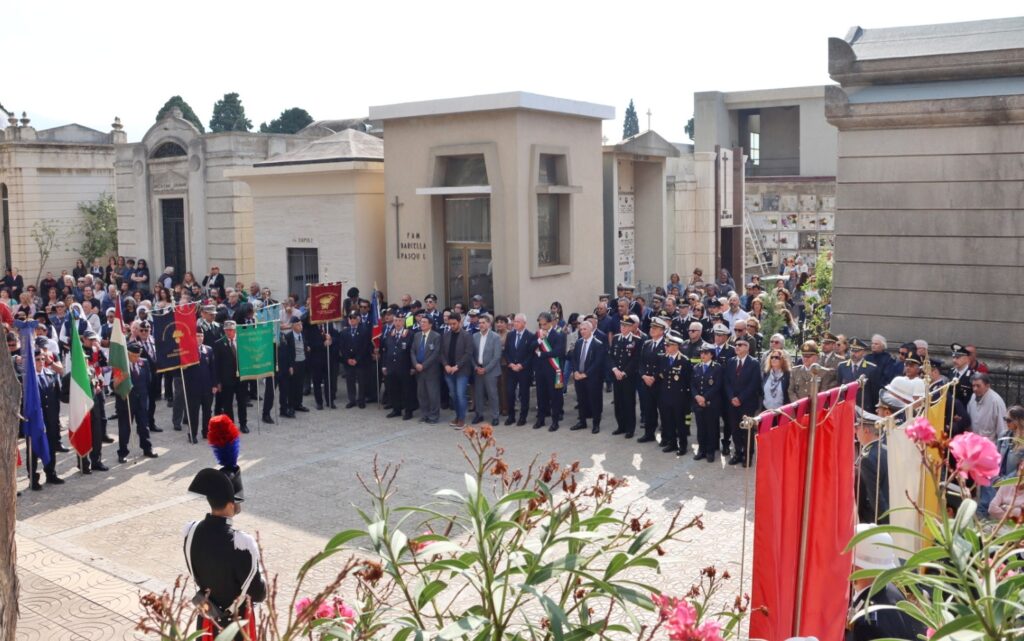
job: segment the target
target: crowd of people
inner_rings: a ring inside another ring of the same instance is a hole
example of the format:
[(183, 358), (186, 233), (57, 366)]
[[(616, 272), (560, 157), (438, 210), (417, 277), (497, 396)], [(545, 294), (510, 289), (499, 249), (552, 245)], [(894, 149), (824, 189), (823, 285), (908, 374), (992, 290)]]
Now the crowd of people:
[[(747, 467), (753, 462), (754, 442), (742, 419), (784, 406), (819, 391), (860, 381), (858, 404), (857, 510), (861, 523), (886, 522), (888, 488), (885, 435), (879, 425), (922, 397), (947, 389), (947, 423), (952, 435), (970, 430), (992, 440), (1001, 452), (1003, 475), (1015, 476), (1024, 457), (1024, 407), (1007, 405), (994, 389), (974, 345), (955, 343), (938, 355), (923, 338), (903, 342), (890, 354), (890, 341), (878, 334), (864, 339), (824, 330), (812, 338), (802, 331), (804, 284), (813, 277), (802, 261), (786, 259), (769, 297), (755, 276), (740, 289), (725, 269), (707, 284), (698, 268), (685, 284), (676, 273), (647, 300), (627, 284), (595, 298), (593, 310), (566, 314), (558, 301), (535, 315), (494, 313), (482, 296), (442, 309), (431, 292), (420, 300), (406, 293), (389, 306), (377, 290), (365, 298), (355, 286), (346, 292), (341, 321), (312, 324), (309, 301), (286, 296), (280, 301), (257, 283), (228, 285), (216, 266), (199, 281), (190, 271), (179, 278), (169, 266), (152, 282), (145, 261), (115, 257), (104, 267), (97, 261), (27, 286), (16, 270), (9, 270), (0, 285), (0, 315), (17, 372), (23, 374), (26, 357), (34, 359), (51, 458), (43, 471), (47, 484), (60, 485), (55, 455), (69, 450), (62, 441), (61, 400), (67, 401), (68, 354), (73, 323), (81, 337), (94, 395), (92, 452), (77, 461), (82, 474), (105, 470), (102, 447), (116, 442), (118, 463), (128, 462), (134, 433), (142, 457), (155, 457), (152, 433), (184, 430), (187, 443), (197, 443), (225, 414), (232, 430), (251, 432), (251, 413), (267, 425), (309, 412), (339, 409), (339, 377), (345, 381), (344, 408), (356, 412), (379, 404), (391, 419), (438, 425), (447, 409), (452, 429), (482, 423), (539, 429), (601, 432), (607, 395), (611, 395), (615, 434), (671, 455)], [(195, 305), (199, 363), (181, 370), (158, 372), (151, 317), (179, 303)], [(241, 497), (240, 474), (204, 469), (190, 488), (209, 497), (212, 511), (206, 522), (191, 524), (195, 536), (227, 541), (234, 535), (224, 520), (236, 514)], [(267, 319), (264, 308), (276, 309), (270, 319), (278, 325), (276, 374), (256, 382), (239, 378), (237, 327)], [(119, 310), (124, 321), (132, 389), (126, 399), (113, 394), (107, 355)], [(1024, 502), (1005, 488), (980, 488), (980, 513), (1020, 515)], [(760, 330), (772, 304), (783, 317), (782, 329), (766, 338)], [(36, 320), (32, 344), (23, 344), (13, 325), (16, 320)], [(195, 555), (211, 545), (185, 545), (190, 565), (220, 567)], [(876, 556), (861, 554), (877, 541), (859, 544), (855, 564), (870, 568)], [(170, 425), (158, 426), (155, 411), (162, 399), (171, 407)], [(32, 490), (43, 489), (35, 456), (30, 456)], [(117, 419), (116, 439), (108, 434), (107, 423)], [(887, 591), (872, 602), (902, 598)], [(895, 630), (908, 622), (894, 619), (884, 624)]]
[[(681, 457), (749, 466), (754, 442), (740, 420), (808, 396), (814, 364), (823, 367), (819, 390), (863, 380), (859, 404), (866, 412), (858, 433), (864, 458), (885, 456), (872, 420), (925, 395), (924, 373), (934, 387), (957, 379), (951, 410), (954, 430), (973, 430), (994, 440), (1008, 456), (1021, 423), (993, 389), (973, 346), (953, 344), (949, 364), (937, 359), (923, 339), (901, 343), (893, 357), (884, 336), (861, 339), (827, 331), (788, 350), (786, 330), (766, 337), (760, 331), (766, 299), (757, 276), (745, 284), (742, 295), (726, 269), (707, 284), (698, 268), (685, 285), (676, 273), (646, 301), (625, 283), (615, 293), (596, 296), (594, 309), (566, 314), (557, 301), (535, 316), (493, 313), (481, 295), (443, 310), (430, 292), (421, 301), (406, 293), (389, 306), (378, 292), (366, 298), (354, 287), (346, 291), (341, 322), (311, 324), (307, 300), (284, 296), (275, 315), (280, 327), (276, 375), (258, 382), (239, 379), (236, 348), (237, 325), (257, 322), (257, 309), (278, 304), (270, 290), (256, 283), (228, 286), (216, 265), (200, 281), (189, 271), (179, 278), (169, 266), (152, 282), (145, 261), (112, 257), (105, 268), (97, 261), (27, 287), (14, 269), (0, 282), (0, 298), (18, 303), (0, 304), (0, 319), (8, 326), (7, 343), (20, 372), (22, 356), (34, 355), (52, 452), (68, 452), (60, 437), (61, 378), (66, 376), (71, 323), (76, 321), (91, 372), (95, 395), (93, 451), (78, 464), (83, 473), (106, 470), (101, 446), (117, 442), (117, 461), (128, 461), (133, 430), (142, 456), (153, 457), (152, 432), (186, 430), (186, 441), (198, 443), (212, 414), (227, 413), (245, 434), (252, 428), (251, 414), (265, 423), (338, 407), (339, 378), (344, 379), (346, 410), (380, 404), (389, 418), (437, 424), (447, 409), (453, 429), (481, 423), (526, 426), (532, 413), (534, 429), (602, 430), (606, 395), (611, 394), (615, 434)], [(200, 362), (181, 371), (157, 373), (151, 317), (165, 307), (196, 301)], [(111, 396), (107, 350), (120, 304), (131, 362), (132, 392), (127, 399), (117, 398), (108, 418), (105, 401)], [(15, 317), (38, 320), (34, 345), (22, 345), (10, 326)], [(775, 287), (788, 292), (807, 280), (809, 271), (794, 264)], [(158, 426), (155, 409), (162, 399), (171, 407), (170, 425)], [(61, 484), (53, 459), (44, 471), (47, 483)], [(784, 311), (796, 295), (774, 298)], [(117, 417), (116, 441), (106, 424)], [(41, 488), (38, 474), (31, 487)]]

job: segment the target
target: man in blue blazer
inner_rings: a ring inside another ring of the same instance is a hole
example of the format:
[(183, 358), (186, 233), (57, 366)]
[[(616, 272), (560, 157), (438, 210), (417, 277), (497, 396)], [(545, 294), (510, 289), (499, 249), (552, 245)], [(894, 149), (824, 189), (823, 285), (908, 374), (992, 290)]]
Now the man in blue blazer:
[[(525, 314), (517, 314), (513, 321), (513, 328), (506, 336), (504, 355), (509, 368), (506, 386), (509, 411), (505, 426), (515, 423), (519, 426), (524, 426), (529, 409), (531, 381), (533, 377), (534, 355), (537, 344), (536, 336), (526, 328), (527, 321)], [(518, 421), (516, 421), (515, 405), (517, 396), (520, 404)]]
[(199, 362), (193, 366), (183, 369), (187, 396), (187, 404), (188, 422), (190, 431), (189, 440), (193, 445), (197, 443), (200, 430), (203, 438), (207, 437), (208, 425), (211, 417), (217, 377), (214, 361), (213, 349), (204, 343), (205, 333), (203, 326), (198, 326), (196, 331), (199, 348)]
[(572, 358), (574, 369), (573, 375), (579, 408), (579, 420), (570, 430), (586, 429), (588, 417), (593, 421), (592, 433), (599, 433), (603, 401), (602, 389), (606, 368), (607, 345), (594, 336), (594, 322), (585, 319), (579, 326), (580, 336), (574, 347)]
[[(761, 373), (758, 361), (749, 355), (750, 347), (748, 337), (739, 334), (734, 341), (735, 356), (729, 360), (725, 367), (724, 377), (726, 408), (725, 431), (722, 438), (723, 452), (728, 453), (730, 436), (735, 448), (732, 456), (728, 461), (730, 465), (742, 464), (746, 468), (753, 453), (747, 451), (748, 434), (740, 426), (741, 419), (745, 416), (755, 416), (760, 408), (761, 386)], [(751, 435), (750, 443), (753, 450), (753, 440)]]

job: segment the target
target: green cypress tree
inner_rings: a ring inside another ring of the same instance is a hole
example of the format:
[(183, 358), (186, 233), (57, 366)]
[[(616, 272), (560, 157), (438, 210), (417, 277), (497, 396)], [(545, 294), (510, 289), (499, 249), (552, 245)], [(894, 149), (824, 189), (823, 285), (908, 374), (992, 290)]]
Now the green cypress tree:
[(261, 123), (260, 128), (260, 133), (279, 133), (294, 134), (313, 122), (313, 119), (307, 111), (301, 108), (294, 107), (282, 111), (279, 117), (273, 120), (269, 123)]
[(633, 100), (631, 99), (625, 113), (623, 128), (623, 140), (627, 139), (639, 133), (639, 124), (637, 114), (634, 105)]

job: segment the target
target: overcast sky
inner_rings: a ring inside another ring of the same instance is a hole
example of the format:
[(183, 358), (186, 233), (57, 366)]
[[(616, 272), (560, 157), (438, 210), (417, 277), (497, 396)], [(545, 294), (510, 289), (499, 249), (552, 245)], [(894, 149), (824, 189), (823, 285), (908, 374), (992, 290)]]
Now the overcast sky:
[(305, 107), (316, 119), (366, 116), (370, 105), (518, 90), (613, 105), (617, 120), (604, 123), (607, 138), (617, 140), (626, 103), (635, 100), (642, 130), (647, 128), (646, 110), (652, 110), (651, 127), (671, 140), (685, 143), (684, 125), (692, 113), (693, 91), (757, 89), (827, 83), (827, 37), (843, 37), (853, 24), (867, 28), (1009, 17), (1021, 12), (1020, 2), (776, 2), (588, 1), (431, 1), (315, 2), (147, 1), (11, 0), (0, 14), (0, 41), (3, 53), (0, 101), (8, 110), (26, 111), (38, 129), (74, 122), (106, 132), (119, 115), (132, 142), (141, 138), (168, 97), (180, 93), (206, 124), (214, 102), (227, 92), (238, 92), (255, 128), (292, 106)]

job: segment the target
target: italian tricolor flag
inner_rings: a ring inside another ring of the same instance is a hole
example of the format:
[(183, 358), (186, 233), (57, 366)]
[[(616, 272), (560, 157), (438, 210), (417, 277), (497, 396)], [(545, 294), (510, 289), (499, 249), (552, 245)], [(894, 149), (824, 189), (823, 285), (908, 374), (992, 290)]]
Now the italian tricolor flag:
[(72, 446), (80, 456), (85, 456), (92, 450), (92, 438), (91, 411), (94, 404), (93, 393), (87, 365), (78, 329), (77, 319), (73, 317), (70, 324), (72, 329), (71, 348), (71, 370), (69, 400), (69, 439)]
[(120, 300), (114, 306), (116, 317), (112, 329), (109, 344), (109, 363), (111, 367), (111, 381), (114, 393), (123, 399), (127, 398), (131, 391), (132, 385), (126, 346), (126, 340), (123, 329), (120, 304)]

